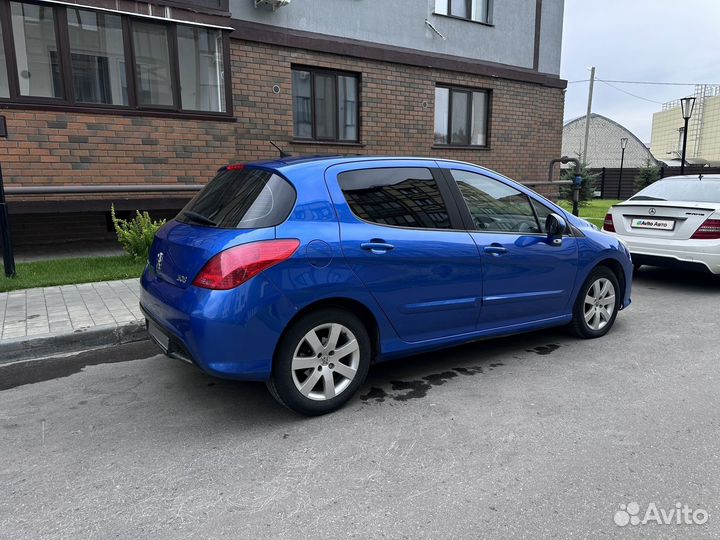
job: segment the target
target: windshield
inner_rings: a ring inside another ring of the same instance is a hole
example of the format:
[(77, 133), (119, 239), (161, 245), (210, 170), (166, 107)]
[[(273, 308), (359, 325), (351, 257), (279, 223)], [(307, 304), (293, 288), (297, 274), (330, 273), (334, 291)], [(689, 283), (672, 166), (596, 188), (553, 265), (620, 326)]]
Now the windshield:
[(178, 221), (200, 225), (242, 229), (267, 227), (279, 225), (287, 218), (295, 201), (295, 190), (288, 182), (278, 175), (266, 170), (246, 168), (239, 170), (221, 170), (213, 180), (193, 199), (185, 207), (176, 218)]
[(720, 203), (720, 181), (716, 180), (700, 180), (694, 179), (690, 180), (670, 179), (658, 181), (645, 188), (632, 197), (630, 200), (650, 200), (673, 201), (697, 202)]

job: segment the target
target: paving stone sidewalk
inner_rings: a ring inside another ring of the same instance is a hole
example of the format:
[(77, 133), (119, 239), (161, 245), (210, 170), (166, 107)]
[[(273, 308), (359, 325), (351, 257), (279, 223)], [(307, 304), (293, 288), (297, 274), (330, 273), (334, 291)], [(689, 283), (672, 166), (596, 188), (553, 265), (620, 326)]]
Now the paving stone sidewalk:
[(101, 344), (105, 338), (109, 345), (120, 341), (125, 328), (139, 329), (144, 319), (138, 304), (139, 283), (137, 279), (37, 288), (0, 293), (0, 364), (3, 360), (23, 358), (22, 349), (26, 358), (50, 352), (67, 352)]

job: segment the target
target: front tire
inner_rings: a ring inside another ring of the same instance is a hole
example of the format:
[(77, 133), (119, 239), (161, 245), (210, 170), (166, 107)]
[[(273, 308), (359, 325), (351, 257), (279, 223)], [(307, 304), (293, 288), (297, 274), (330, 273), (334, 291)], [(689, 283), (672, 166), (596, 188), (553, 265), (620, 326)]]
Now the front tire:
[(621, 291), (616, 275), (607, 267), (599, 266), (592, 271), (581, 288), (573, 308), (573, 319), (569, 327), (576, 336), (587, 339), (597, 338), (606, 335), (614, 324), (619, 309)]
[(362, 322), (355, 315), (340, 309), (324, 309), (309, 313), (293, 323), (279, 342), (274, 359), (272, 375), (267, 385), (274, 398), (288, 408), (303, 415), (314, 416), (329, 413), (340, 408), (355, 394), (366, 378), (371, 359), (371, 345), (368, 333)]

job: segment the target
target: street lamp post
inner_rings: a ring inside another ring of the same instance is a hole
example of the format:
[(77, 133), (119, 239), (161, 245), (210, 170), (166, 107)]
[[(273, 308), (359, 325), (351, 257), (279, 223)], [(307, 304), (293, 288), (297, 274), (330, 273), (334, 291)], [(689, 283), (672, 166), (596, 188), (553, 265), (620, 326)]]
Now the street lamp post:
[(618, 182), (617, 199), (621, 199), (621, 192), (623, 172), (624, 162), (624, 158), (626, 147), (629, 139), (624, 137), (620, 139), (621, 149), (621, 160), (619, 176)]
[(696, 98), (694, 97), (686, 97), (680, 100), (681, 104), (681, 110), (684, 121), (683, 139), (682, 150), (680, 175), (684, 175), (686, 158), (687, 136), (689, 119), (691, 118)]

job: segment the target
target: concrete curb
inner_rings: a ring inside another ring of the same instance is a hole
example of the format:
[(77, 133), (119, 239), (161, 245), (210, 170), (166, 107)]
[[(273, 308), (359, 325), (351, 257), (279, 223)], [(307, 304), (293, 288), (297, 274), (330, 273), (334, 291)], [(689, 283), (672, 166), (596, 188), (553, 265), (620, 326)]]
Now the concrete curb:
[(78, 352), (96, 347), (118, 345), (139, 341), (147, 339), (144, 321), (135, 321), (121, 325), (113, 324), (103, 325), (77, 330), (73, 332), (64, 334), (48, 334), (7, 340), (0, 342), (0, 365), (19, 361), (36, 359), (53, 355), (59, 355)]

